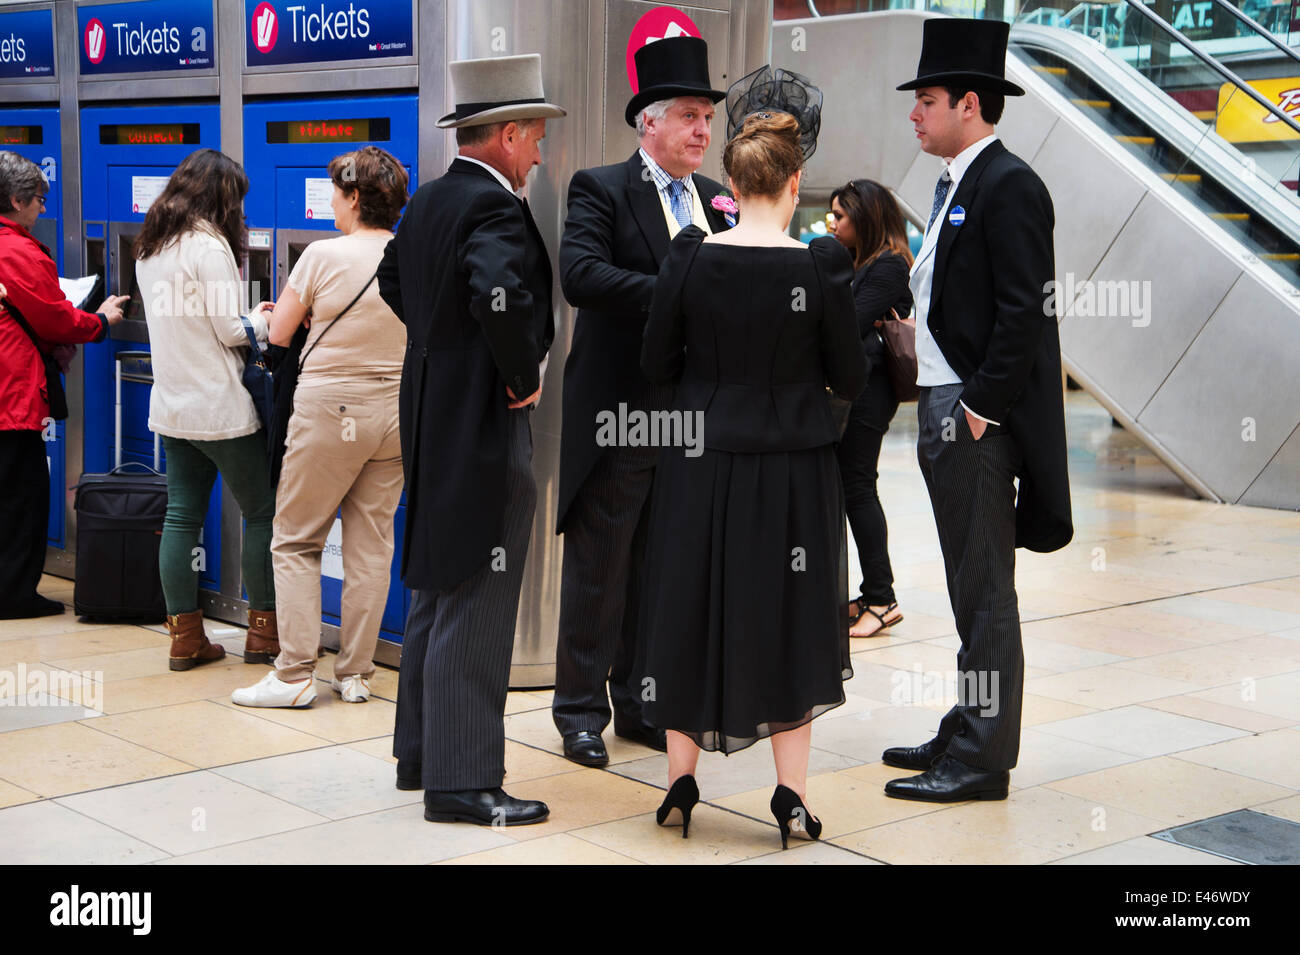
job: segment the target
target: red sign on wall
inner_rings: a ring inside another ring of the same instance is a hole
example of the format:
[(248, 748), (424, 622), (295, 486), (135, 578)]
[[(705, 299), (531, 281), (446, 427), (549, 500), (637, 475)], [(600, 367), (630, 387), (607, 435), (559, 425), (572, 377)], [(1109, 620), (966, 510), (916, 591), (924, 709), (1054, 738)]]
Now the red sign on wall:
[(681, 36), (701, 37), (701, 32), (695, 23), (683, 11), (671, 6), (660, 6), (649, 11), (640, 18), (631, 31), (626, 52), (626, 67), (629, 81), (633, 94), (639, 92), (634, 59), (636, 51), (646, 44), (657, 40)]

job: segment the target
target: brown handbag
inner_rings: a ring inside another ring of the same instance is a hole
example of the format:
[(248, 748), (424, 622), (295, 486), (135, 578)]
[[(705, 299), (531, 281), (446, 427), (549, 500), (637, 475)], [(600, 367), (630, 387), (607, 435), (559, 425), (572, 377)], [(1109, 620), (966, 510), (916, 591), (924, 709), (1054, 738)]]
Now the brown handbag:
[(895, 310), (890, 309), (890, 318), (875, 323), (884, 347), (886, 369), (896, 396), (900, 402), (909, 402), (917, 400), (919, 396), (917, 381), (918, 365), (916, 353), (916, 326), (914, 318), (899, 319)]

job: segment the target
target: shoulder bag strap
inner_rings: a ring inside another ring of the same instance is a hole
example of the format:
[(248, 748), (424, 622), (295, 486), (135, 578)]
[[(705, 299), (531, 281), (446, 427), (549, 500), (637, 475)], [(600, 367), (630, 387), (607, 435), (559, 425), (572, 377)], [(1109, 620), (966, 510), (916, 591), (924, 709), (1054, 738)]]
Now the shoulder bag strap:
[(358, 293), (321, 332), (316, 339), (303, 355), (298, 365), (300, 373), (307, 359), (316, 346), (333, 325), (355, 306), (377, 277), (377, 270)]

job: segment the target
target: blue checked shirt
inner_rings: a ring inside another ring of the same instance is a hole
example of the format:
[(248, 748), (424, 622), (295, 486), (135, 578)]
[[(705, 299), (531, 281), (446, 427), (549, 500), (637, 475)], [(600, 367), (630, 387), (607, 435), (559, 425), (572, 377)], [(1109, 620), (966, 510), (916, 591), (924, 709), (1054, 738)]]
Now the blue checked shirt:
[[(674, 212), (671, 185), (674, 181), (672, 177), (655, 162), (643, 149), (638, 149), (644, 163), (655, 183), (662, 201), (667, 209)], [(682, 184), (684, 188), (683, 197), (687, 213), (690, 214), (694, 208), (695, 196), (692, 176), (688, 175), (680, 180), (675, 180)]]

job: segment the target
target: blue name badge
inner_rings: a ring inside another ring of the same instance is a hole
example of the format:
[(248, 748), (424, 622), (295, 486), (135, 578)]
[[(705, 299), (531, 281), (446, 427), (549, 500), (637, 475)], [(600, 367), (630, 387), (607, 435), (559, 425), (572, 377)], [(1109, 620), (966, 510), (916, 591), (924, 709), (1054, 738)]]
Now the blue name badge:
[(965, 217), (965, 210), (960, 206), (955, 206), (950, 211), (948, 217), (949, 223), (955, 227), (959, 227), (964, 223)]

